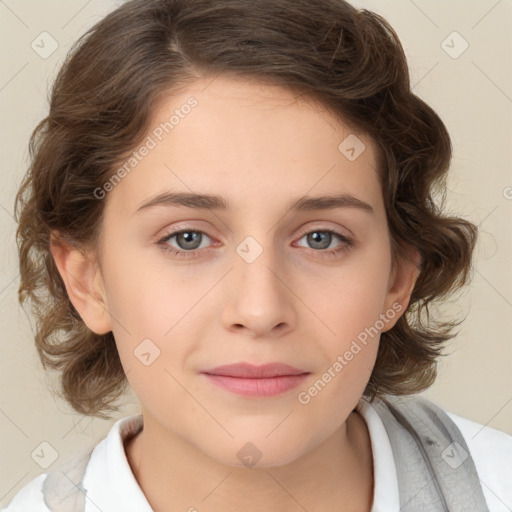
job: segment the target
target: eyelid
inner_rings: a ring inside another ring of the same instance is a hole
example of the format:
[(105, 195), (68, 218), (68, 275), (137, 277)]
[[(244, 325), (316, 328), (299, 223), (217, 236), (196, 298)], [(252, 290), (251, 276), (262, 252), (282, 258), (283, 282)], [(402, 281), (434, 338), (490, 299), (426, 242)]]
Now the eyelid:
[[(176, 225), (170, 228), (164, 229), (163, 234), (156, 235), (156, 242), (184, 231), (197, 231), (205, 234), (210, 238), (216, 238), (210, 234), (208, 230), (198, 227), (192, 225), (188, 222), (202, 222), (200, 221), (184, 221), (184, 225)], [(353, 239), (355, 235), (347, 228), (342, 228), (348, 233), (345, 233), (337, 227), (330, 226), (326, 226), (326, 221), (317, 221), (311, 225), (301, 228), (298, 236), (301, 237), (315, 230), (332, 231), (342, 237)]]
[(208, 224), (197, 220), (192, 220), (190, 221), (184, 221), (181, 223), (175, 224), (171, 227), (167, 227), (159, 231), (155, 238), (156, 241), (166, 238), (181, 232), (186, 231), (195, 231), (203, 233), (207, 235), (211, 238), (214, 236), (209, 234), (209, 229), (198, 226), (191, 224), (198, 222), (202, 224)]
[(312, 225), (308, 225), (307, 227), (301, 228), (300, 233), (301, 238), (304, 234), (308, 234), (316, 230), (321, 231), (332, 231), (342, 237), (349, 238), (351, 239), (355, 237), (352, 232), (346, 228), (342, 228), (348, 233), (344, 233), (340, 228), (332, 226), (328, 226), (324, 223), (327, 221), (318, 221)]

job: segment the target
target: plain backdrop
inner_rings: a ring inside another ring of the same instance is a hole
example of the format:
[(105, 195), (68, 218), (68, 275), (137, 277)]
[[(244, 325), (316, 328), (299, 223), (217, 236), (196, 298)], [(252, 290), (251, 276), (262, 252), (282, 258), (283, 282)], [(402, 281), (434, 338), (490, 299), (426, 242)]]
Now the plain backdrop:
[[(451, 133), (454, 153), (448, 185), (448, 203), (450, 212), (466, 217), (480, 227), (472, 283), (445, 310), (448, 315), (467, 315), (457, 337), (448, 347), (449, 356), (440, 360), (438, 380), (424, 395), (455, 414), (512, 434), (512, 346), (510, 332), (512, 328), (512, 199), (511, 148), (512, 78), (510, 60), (512, 53), (512, 2), (508, 0), (386, 0), (359, 0), (352, 3), (357, 7), (372, 10), (384, 16), (393, 26), (402, 40), (409, 63), (413, 90), (439, 113)], [(37, 122), (47, 114), (49, 86), (72, 43), (88, 28), (119, 4), (108, 0), (27, 1), (1, 0), (0, 5), (1, 70), (0, 81), (1, 128), (0, 247), (1, 396), (0, 401), (1, 460), (0, 503), (4, 506), (19, 489), (44, 470), (34, 455), (43, 449), (59, 457), (79, 446), (94, 445), (107, 433), (112, 423), (79, 415), (49, 391), (56, 379), (43, 371), (34, 347), (32, 329), (27, 316), (16, 301), (19, 279), (13, 210), (14, 197), (28, 162), (27, 141)], [(44, 59), (31, 45), (40, 40), (43, 31), (49, 33), (59, 46)], [(139, 412), (136, 397), (130, 392), (118, 417)]]

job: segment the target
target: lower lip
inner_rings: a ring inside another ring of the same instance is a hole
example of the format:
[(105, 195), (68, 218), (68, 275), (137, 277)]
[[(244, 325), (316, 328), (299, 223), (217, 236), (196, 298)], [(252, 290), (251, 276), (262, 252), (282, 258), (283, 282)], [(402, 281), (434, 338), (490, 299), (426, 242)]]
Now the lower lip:
[(304, 381), (308, 374), (293, 375), (282, 376), (271, 378), (242, 378), (208, 374), (204, 374), (214, 384), (235, 393), (246, 396), (271, 397), (288, 391), (294, 388)]

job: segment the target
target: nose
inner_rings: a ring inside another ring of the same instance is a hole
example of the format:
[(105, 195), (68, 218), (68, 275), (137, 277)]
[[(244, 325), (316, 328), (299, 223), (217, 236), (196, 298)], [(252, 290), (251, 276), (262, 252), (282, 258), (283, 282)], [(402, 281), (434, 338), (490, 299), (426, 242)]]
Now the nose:
[(296, 299), (293, 292), (293, 286), (284, 260), (277, 258), (273, 249), (259, 244), (253, 237), (247, 237), (236, 249), (236, 253), (233, 259), (234, 266), (227, 279), (225, 301), (222, 314), (222, 319), (224, 326), (227, 330), (236, 331), (246, 330), (252, 337), (262, 337), (266, 338), (281, 336), (295, 327), (296, 318)]

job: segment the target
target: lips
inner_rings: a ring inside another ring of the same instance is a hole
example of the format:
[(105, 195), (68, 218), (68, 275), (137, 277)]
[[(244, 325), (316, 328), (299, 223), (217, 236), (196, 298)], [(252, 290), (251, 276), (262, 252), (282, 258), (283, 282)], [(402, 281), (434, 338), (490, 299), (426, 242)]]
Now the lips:
[(293, 376), (310, 373), (308, 372), (286, 364), (280, 363), (271, 363), (259, 366), (257, 366), (247, 363), (236, 363), (238, 364), (224, 365), (202, 371), (201, 373), (229, 377), (233, 377), (251, 379), (261, 379), (286, 376)]
[(259, 399), (272, 397), (283, 394), (292, 390), (304, 381), (310, 373), (292, 366), (281, 363), (272, 363), (259, 366), (255, 366), (248, 363), (236, 363), (238, 364), (220, 366), (206, 370), (201, 372), (209, 382), (216, 386), (235, 394)]

